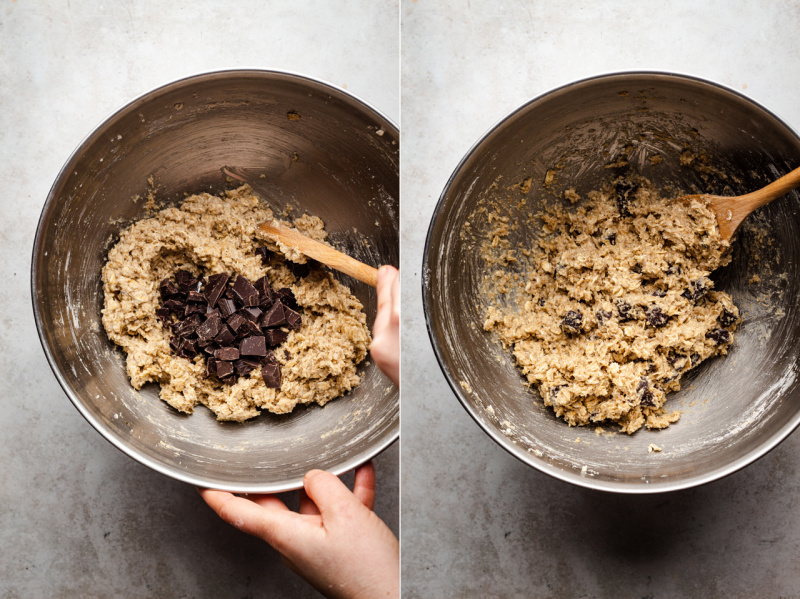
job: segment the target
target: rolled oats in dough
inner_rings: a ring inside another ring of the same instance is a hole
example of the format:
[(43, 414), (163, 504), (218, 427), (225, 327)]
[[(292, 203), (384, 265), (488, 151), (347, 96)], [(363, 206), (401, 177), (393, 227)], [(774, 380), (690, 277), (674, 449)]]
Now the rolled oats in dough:
[(500, 301), (488, 308), (484, 329), (496, 332), (504, 345), (512, 350), (514, 358), (532, 386), (537, 388), (544, 402), (571, 426), (615, 422), (625, 431), (630, 434), (642, 427), (661, 429), (678, 420), (681, 413), (665, 409), (666, 393), (679, 390), (681, 375), (708, 358), (727, 353), (740, 315), (729, 294), (714, 290), (708, 274), (729, 261), (728, 244), (720, 238), (714, 214), (700, 202), (676, 202), (663, 199), (647, 181), (618, 180), (580, 200), (571, 190), (566, 199), (576, 203), (575, 209), (553, 208), (542, 214), (543, 234), (532, 243), (532, 270), (525, 276), (523, 299), (516, 307), (504, 307)]
[[(265, 267), (254, 249), (263, 244), (278, 253), (279, 248), (262, 237), (256, 226), (273, 218), (273, 213), (246, 185), (217, 197), (205, 193), (188, 197), (180, 206), (167, 208), (128, 227), (111, 250), (102, 272), (104, 303), (102, 321), (109, 338), (127, 353), (127, 372), (134, 388), (139, 389), (147, 382), (159, 383), (161, 398), (180, 412), (191, 413), (198, 404), (206, 405), (220, 420), (245, 421), (265, 410), (279, 414), (291, 412), (297, 404), (317, 403), (322, 405), (354, 388), (361, 380), (356, 366), (365, 359), (371, 339), (362, 305), (348, 289), (322, 268), (301, 279), (294, 276), (283, 258), (276, 258)], [(280, 389), (267, 388), (258, 369), (229, 386), (204, 376), (204, 360), (199, 356), (189, 361), (170, 352), (169, 334), (155, 314), (160, 302), (158, 283), (179, 269), (189, 270), (194, 276), (221, 273), (240, 274), (252, 281), (266, 275), (273, 288), (290, 287), (302, 309), (302, 327), (291, 332), (275, 354), (283, 370)], [(324, 241), (326, 236), (321, 219), (305, 214), (290, 224), (314, 239)], [(305, 262), (304, 256), (291, 255), (292, 261)]]

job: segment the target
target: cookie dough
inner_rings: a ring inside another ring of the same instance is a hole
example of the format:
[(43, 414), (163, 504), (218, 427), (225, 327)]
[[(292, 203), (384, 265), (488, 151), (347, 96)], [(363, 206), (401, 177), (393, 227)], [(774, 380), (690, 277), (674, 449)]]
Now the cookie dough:
[(572, 189), (564, 196), (577, 205), (568, 211), (563, 204), (542, 213), (543, 231), (531, 249), (533, 267), (526, 277), (522, 300), (516, 307), (506, 307), (500, 301), (488, 308), (484, 328), (497, 333), (531, 384), (537, 388), (544, 402), (570, 425), (614, 422), (629, 434), (643, 427), (661, 429), (678, 420), (681, 413), (664, 408), (667, 392), (679, 390), (681, 375), (707, 359), (728, 352), (740, 315), (729, 294), (715, 290), (708, 274), (730, 261), (727, 242), (721, 239), (714, 214), (698, 200), (690, 203), (665, 200), (646, 180), (632, 181), (619, 179), (581, 199)]
[[(361, 303), (329, 273), (318, 268), (299, 280), (288, 267), (285, 257), (275, 258), (265, 267), (254, 249), (265, 245), (277, 253), (279, 248), (262, 237), (256, 226), (273, 218), (273, 213), (246, 185), (217, 197), (206, 193), (188, 197), (180, 206), (167, 208), (126, 228), (110, 251), (102, 273), (104, 300), (102, 322), (109, 338), (127, 353), (127, 374), (136, 390), (151, 381), (160, 384), (160, 397), (180, 412), (191, 413), (199, 403), (211, 409), (219, 420), (244, 421), (258, 415), (262, 409), (278, 414), (290, 413), (297, 404), (316, 403), (322, 405), (354, 388), (361, 380), (356, 366), (365, 359), (371, 339)], [(183, 268), (198, 277), (223, 272), (242, 275), (253, 281), (266, 275), (273, 288), (290, 287), (303, 311), (301, 328), (289, 331), (288, 338), (275, 353), (283, 371), (280, 389), (267, 388), (258, 369), (229, 386), (204, 376), (204, 360), (200, 355), (190, 361), (170, 353), (169, 334), (155, 314), (160, 302), (158, 283)], [(319, 218), (305, 214), (288, 224), (320, 242), (327, 235)], [(305, 263), (303, 256), (293, 253), (291, 260)]]

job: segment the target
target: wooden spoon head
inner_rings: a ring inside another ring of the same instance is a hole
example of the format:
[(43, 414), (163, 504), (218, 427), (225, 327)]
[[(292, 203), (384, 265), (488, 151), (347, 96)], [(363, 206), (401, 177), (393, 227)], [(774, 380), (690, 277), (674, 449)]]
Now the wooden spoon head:
[(715, 214), (721, 238), (725, 241), (729, 242), (743, 219), (749, 212), (742, 214), (737, 210), (736, 197), (729, 197), (706, 194), (688, 194), (690, 195), (680, 196), (676, 201), (685, 202), (690, 202), (694, 200), (704, 204)]

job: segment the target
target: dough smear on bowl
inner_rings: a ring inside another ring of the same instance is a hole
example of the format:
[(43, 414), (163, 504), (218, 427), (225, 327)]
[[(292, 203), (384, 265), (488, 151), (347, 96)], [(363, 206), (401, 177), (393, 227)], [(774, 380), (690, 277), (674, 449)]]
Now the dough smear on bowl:
[[(316, 403), (322, 405), (354, 388), (361, 380), (356, 366), (365, 359), (371, 339), (361, 303), (329, 273), (316, 265), (298, 271), (294, 264), (306, 262), (304, 257), (292, 254), (290, 263), (278, 247), (261, 237), (256, 225), (274, 218), (272, 212), (246, 185), (218, 196), (203, 193), (189, 197), (179, 206), (166, 208), (126, 228), (110, 251), (101, 275), (104, 287), (103, 325), (110, 339), (127, 353), (127, 374), (136, 390), (151, 381), (160, 384), (160, 398), (181, 412), (191, 413), (198, 404), (206, 405), (221, 420), (244, 421), (258, 415), (262, 409), (279, 414), (291, 412), (297, 404)], [(252, 282), (264, 277), (273, 289), (287, 288), (292, 292), (303, 321), (296, 329), (283, 328), (279, 334), (286, 339), (269, 354), (281, 373), (277, 389), (268, 386), (259, 366), (246, 375), (230, 377), (227, 385), (214, 376), (206, 376), (206, 356), (202, 351), (191, 359), (177, 355), (170, 345), (171, 331), (157, 314), (163, 300), (159, 285), (182, 269), (201, 281), (219, 273), (229, 273), (231, 280), (240, 275)], [(288, 224), (319, 241), (324, 241), (327, 235), (319, 218), (305, 214)], [(272, 260), (266, 261), (255, 251), (264, 245), (269, 248)]]
[(615, 422), (629, 434), (643, 427), (661, 429), (680, 419), (679, 411), (665, 409), (666, 393), (680, 389), (681, 375), (710, 357), (727, 354), (740, 314), (728, 293), (715, 291), (709, 273), (730, 261), (729, 244), (720, 238), (715, 215), (700, 202), (683, 203), (666, 200), (645, 180), (619, 179), (582, 199), (571, 189), (564, 196), (577, 206), (567, 211), (563, 205), (547, 209), (542, 215), (542, 234), (530, 245), (532, 269), (525, 274), (521, 300), (514, 306), (499, 301), (488, 307), (484, 328), (497, 333), (504, 346), (509, 348), (529, 383), (537, 388), (544, 402), (571, 426)]

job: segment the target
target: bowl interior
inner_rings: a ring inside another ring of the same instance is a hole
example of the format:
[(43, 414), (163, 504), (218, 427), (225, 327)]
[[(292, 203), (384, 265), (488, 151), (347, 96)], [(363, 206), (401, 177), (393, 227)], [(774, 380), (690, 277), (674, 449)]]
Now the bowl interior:
[[(603, 435), (590, 428), (570, 428), (544, 406), (536, 390), (527, 387), (511, 356), (491, 334), (482, 331), (491, 272), (480, 253), (490, 227), (480, 208), (498, 197), (505, 213), (522, 226), (509, 237), (512, 246), (530, 244), (536, 220), (529, 217), (570, 187), (584, 194), (614, 175), (633, 171), (649, 178), (658, 186), (675, 190), (736, 194), (753, 190), (800, 165), (800, 138), (773, 115), (736, 93), (693, 78), (665, 74), (633, 73), (605, 76), (571, 84), (530, 102), (502, 121), (468, 153), (447, 184), (430, 225), (424, 262), (423, 290), (428, 328), (440, 365), (462, 404), (491, 437), (520, 459), (551, 475), (583, 486), (622, 492), (649, 492), (685, 488), (723, 476), (751, 462), (782, 440), (800, 422), (800, 395), (796, 375), (800, 321), (797, 304), (800, 265), (798, 191), (788, 194), (750, 217), (734, 246), (732, 263), (714, 274), (717, 287), (731, 293), (744, 318), (728, 356), (711, 360), (683, 378), (682, 390), (668, 396), (667, 409), (682, 409), (682, 420), (663, 431), (641, 430), (630, 437), (607, 426)], [(521, 207), (519, 187), (508, 189), (531, 176), (532, 187)], [(688, 149), (695, 157), (693, 165), (681, 165), (680, 157)], [(556, 176), (548, 188), (543, 183), (549, 169)], [(648, 453), (651, 442), (662, 448), (661, 452)], [(621, 156), (628, 165), (611, 169)]]
[[(100, 320), (103, 299), (100, 272), (108, 250), (128, 224), (145, 215), (144, 200), (153, 181), (159, 199), (171, 204), (200, 191), (218, 192), (240, 184), (223, 173), (223, 167), (251, 181), (262, 197), (279, 210), (288, 205), (323, 218), (334, 246), (371, 265), (398, 264), (398, 131), (386, 118), (346, 93), (301, 76), (263, 71), (237, 71), (206, 74), (169, 84), (130, 103), (97, 128), (74, 153), (54, 184), (41, 217), (33, 255), (32, 293), (38, 329), (51, 366), (70, 398), (89, 421), (117, 447), (156, 470), (194, 484), (239, 491), (271, 492), (300, 487), (304, 472), (315, 467), (342, 473), (380, 452), (398, 436), (398, 394), (370, 360), (362, 364), (363, 382), (351, 393), (324, 406), (298, 407), (290, 416), (264, 415), (244, 424), (218, 422), (202, 405), (190, 416), (179, 413), (160, 400), (155, 384), (135, 392), (126, 378), (123, 353), (107, 339)], [(370, 328), (377, 308), (374, 288), (338, 274), (364, 305)]]

